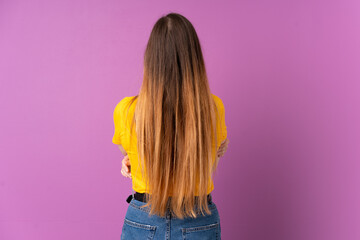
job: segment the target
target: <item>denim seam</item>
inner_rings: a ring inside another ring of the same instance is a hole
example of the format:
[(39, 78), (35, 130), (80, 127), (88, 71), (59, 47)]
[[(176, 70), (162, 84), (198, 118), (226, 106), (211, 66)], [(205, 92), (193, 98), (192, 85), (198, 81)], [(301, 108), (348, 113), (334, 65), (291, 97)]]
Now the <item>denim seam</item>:
[(194, 227), (186, 228), (182, 228), (183, 233), (186, 233), (199, 231), (206, 230), (214, 228), (217, 228), (219, 225), (218, 221), (217, 223), (215, 223), (203, 226)]
[(125, 218), (124, 221), (125, 219), (125, 223), (131, 226), (140, 228), (148, 230), (156, 230), (157, 226), (150, 225), (138, 223)]

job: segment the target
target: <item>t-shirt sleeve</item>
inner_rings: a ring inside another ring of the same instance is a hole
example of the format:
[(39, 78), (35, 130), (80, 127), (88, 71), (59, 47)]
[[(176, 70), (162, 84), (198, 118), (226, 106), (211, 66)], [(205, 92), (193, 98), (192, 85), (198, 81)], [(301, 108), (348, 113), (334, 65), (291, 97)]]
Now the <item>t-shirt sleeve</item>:
[(223, 103), (221, 100), (220, 116), (220, 124), (221, 140), (221, 144), (227, 137), (227, 129), (225, 119), (225, 108)]
[(117, 104), (113, 112), (114, 130), (113, 138), (112, 139), (112, 143), (117, 144), (122, 144), (122, 138), (124, 134), (124, 124), (123, 111), (123, 107), (124, 99)]

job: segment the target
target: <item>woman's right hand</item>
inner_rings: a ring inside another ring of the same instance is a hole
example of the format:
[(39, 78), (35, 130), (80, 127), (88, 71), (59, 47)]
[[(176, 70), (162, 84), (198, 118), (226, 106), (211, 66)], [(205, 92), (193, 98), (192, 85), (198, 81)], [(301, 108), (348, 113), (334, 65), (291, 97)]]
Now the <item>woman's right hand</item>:
[(123, 176), (130, 178), (132, 178), (131, 173), (131, 167), (129, 157), (127, 154), (126, 157), (125, 155), (122, 161), (122, 167), (121, 172)]
[(221, 144), (217, 152), (217, 157), (222, 157), (225, 153), (227, 150), (229, 141), (227, 137)]

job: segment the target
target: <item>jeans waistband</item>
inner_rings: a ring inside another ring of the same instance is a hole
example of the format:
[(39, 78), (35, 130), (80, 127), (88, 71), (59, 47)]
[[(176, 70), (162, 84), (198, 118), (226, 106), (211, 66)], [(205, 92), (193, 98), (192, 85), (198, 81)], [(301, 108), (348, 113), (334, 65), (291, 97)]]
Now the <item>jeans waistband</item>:
[[(132, 199), (133, 198), (137, 200), (143, 202), (147, 202), (144, 200), (146, 200), (144, 195), (148, 193), (144, 193), (135, 192), (134, 194), (130, 195), (129, 196), (126, 201), (127, 201), (129, 204)], [(207, 200), (209, 204), (212, 202), (212, 197), (210, 192), (207, 196)], [(197, 196), (194, 197), (197, 198)]]

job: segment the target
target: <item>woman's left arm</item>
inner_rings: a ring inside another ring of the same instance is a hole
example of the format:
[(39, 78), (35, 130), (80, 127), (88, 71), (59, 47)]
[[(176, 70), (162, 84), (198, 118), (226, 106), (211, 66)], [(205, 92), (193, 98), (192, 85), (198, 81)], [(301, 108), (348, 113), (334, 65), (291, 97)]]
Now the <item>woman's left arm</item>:
[(121, 144), (117, 144), (117, 145), (121, 151), (124, 156), (128, 155), (127, 154), (127, 153)]

